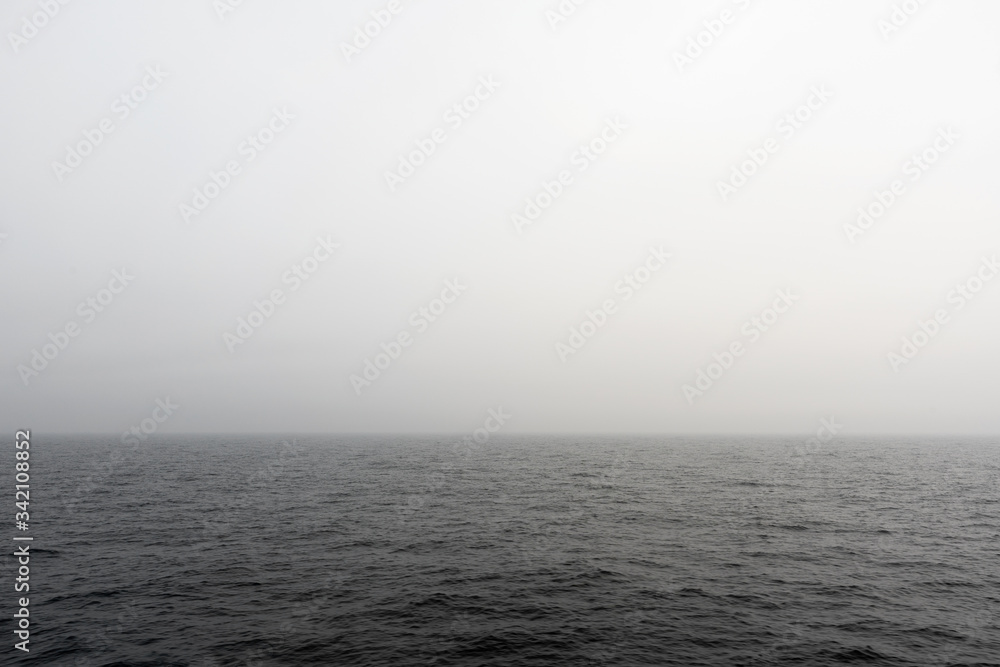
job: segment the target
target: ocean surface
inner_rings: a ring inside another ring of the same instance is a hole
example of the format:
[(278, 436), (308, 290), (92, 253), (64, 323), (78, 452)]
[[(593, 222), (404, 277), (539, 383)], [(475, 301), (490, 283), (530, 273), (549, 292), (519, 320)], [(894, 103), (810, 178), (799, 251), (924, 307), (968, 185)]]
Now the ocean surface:
[[(31, 452), (31, 653), (2, 649), (2, 664), (251, 666), (290, 665), (1000, 665), (1000, 442), (983, 440), (837, 439), (817, 447), (801, 439), (494, 437), (482, 444), (449, 437), (159, 437), (133, 447), (111, 439), (33, 436)], [(0, 561), (4, 580), (12, 581), (16, 564), (10, 554)], [(2, 604), (12, 613), (16, 597), (8, 585)]]

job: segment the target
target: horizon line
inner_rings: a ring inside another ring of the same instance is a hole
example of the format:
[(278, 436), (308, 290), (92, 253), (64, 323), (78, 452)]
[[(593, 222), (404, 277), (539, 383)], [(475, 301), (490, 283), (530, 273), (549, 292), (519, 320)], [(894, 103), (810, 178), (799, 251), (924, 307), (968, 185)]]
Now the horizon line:
[[(388, 431), (384, 432), (372, 431), (185, 431), (179, 432), (149, 434), (146, 439), (160, 439), (172, 437), (227, 436), (257, 436), (292, 437), (297, 436), (390, 437), (460, 437), (469, 435), (468, 431)], [(522, 437), (653, 437), (676, 438), (722, 438), (731, 437), (764, 438), (770, 437), (811, 438), (815, 435), (792, 432), (708, 432), (694, 433), (672, 432), (620, 432), (525, 431), (521, 432), (491, 433), (490, 439), (515, 436)], [(827, 441), (831, 443), (841, 440), (864, 438), (1000, 438), (1000, 433), (971, 432), (967, 433), (915, 433), (893, 432), (871, 432), (865, 433), (839, 434)], [(29, 429), (34, 433), (44, 436), (94, 436), (119, 438), (128, 433), (92, 431), (48, 431)]]

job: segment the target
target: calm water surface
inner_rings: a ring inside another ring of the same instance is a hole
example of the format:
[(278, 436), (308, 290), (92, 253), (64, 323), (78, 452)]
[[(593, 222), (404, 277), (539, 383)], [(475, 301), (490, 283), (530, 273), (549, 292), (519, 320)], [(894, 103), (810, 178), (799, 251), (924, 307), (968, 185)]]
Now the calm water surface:
[[(32, 439), (32, 652), (26, 658), (7, 648), (3, 664), (76, 665), (720, 665), (1000, 665), (1000, 442), (979, 440), (843, 440), (804, 450), (801, 440), (636, 438), (508, 437), (470, 448), (455, 438), (354, 438), (258, 437), (161, 438), (137, 448), (99, 437)], [(0, 564), (8, 581), (16, 566), (9, 555)]]

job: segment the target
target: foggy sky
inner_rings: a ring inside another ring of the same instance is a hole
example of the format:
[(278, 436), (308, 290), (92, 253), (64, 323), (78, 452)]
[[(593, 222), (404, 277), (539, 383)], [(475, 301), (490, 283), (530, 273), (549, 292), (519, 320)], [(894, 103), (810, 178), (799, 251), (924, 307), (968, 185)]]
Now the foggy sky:
[[(559, 0), (403, 0), (392, 15), (388, 0), (342, 2), (246, 0), (222, 16), (213, 1), (68, 3), (23, 41), (24, 19), (43, 11), (37, 2), (15, 0), (2, 9), (0, 137), (0, 431), (122, 433), (152, 414), (160, 398), (180, 406), (158, 426), (159, 432), (471, 432), (497, 407), (511, 415), (506, 432), (812, 433), (823, 417), (835, 416), (847, 433), (994, 434), (1000, 430), (1000, 280), (986, 281), (970, 300), (956, 292), (1000, 251), (997, 187), (1000, 140), (1000, 6), (987, 0), (926, 4), (886, 35), (895, 2), (887, 0), (670, 2), (589, 0), (552, 26)], [(851, 242), (848, 226), (898, 179), (903, 188), (885, 214)], [(683, 390), (737, 341), (745, 351), (692, 402)], [(571, 332), (610, 299), (615, 310), (580, 349), (567, 355)], [(767, 160), (724, 202), (717, 184), (763, 148)], [(410, 342), (369, 385), (351, 380), (399, 337)], [(54, 166), (107, 120), (114, 129), (70, 171)], [(245, 341), (236, 327), (277, 289), (282, 301)], [(676, 58), (726, 10), (730, 20), (691, 63)], [(428, 140), (435, 149), (402, 183), (385, 175)], [(373, 14), (392, 19), (357, 54), (346, 49)], [(774, 304), (781, 291), (796, 298), (765, 332), (750, 322)], [(530, 225), (514, 221), (547, 186), (559, 195)], [(891, 362), (923, 323), (936, 332), (905, 364)], [(198, 215), (184, 214), (214, 175), (225, 187)], [(946, 134), (948, 150), (924, 170), (910, 161)], [(33, 351), (66, 342), (36, 375), (30, 373)], [(650, 280), (630, 292), (624, 277), (645, 265)], [(811, 101), (814, 107), (798, 127), (783, 118)], [(317, 269), (304, 280), (293, 269), (309, 256)], [(601, 136), (602, 154), (588, 158), (580, 149)]]

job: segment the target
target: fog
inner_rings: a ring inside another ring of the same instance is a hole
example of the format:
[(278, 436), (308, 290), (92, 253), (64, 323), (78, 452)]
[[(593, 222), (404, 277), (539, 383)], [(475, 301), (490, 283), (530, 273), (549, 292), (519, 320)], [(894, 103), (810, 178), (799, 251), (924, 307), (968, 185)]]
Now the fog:
[(853, 434), (996, 434), (1000, 428), (1000, 304), (997, 158), (1000, 154), (1000, 6), (986, 0), (921, 5), (880, 0), (731, 2), (425, 0), (345, 2), (33, 2), (16, 0), (2, 9), (0, 137), (0, 431), (123, 433), (169, 400), (178, 408), (156, 412), (156, 432), (470, 432), (498, 407), (510, 415), (503, 432), (808, 434), (829, 417)]

